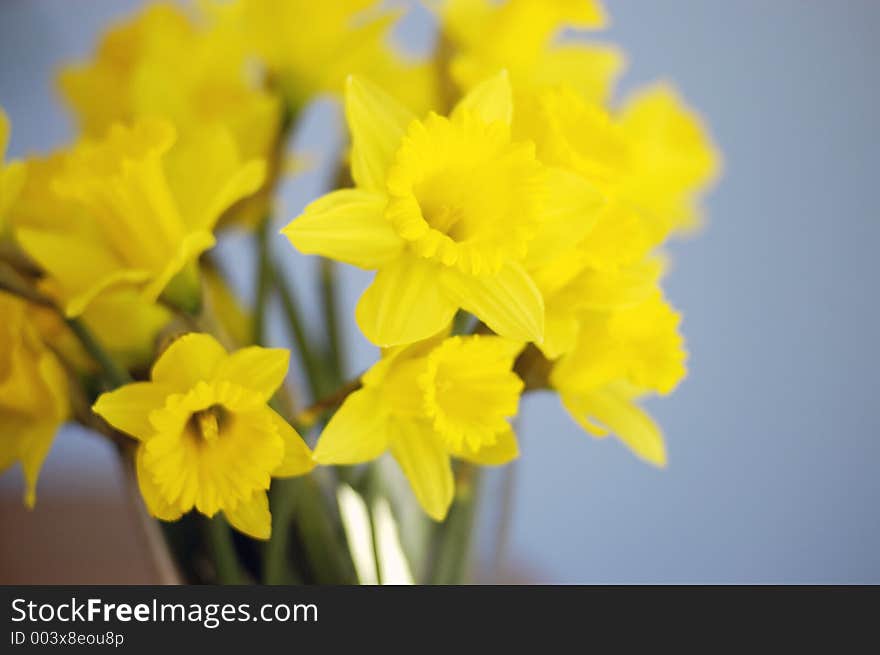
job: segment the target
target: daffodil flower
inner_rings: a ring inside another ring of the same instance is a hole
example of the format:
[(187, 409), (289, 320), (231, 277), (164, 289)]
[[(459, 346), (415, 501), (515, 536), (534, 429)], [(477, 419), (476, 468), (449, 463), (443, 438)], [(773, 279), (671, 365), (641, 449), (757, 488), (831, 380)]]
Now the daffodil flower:
[(324, 429), (314, 452), (314, 459), (321, 464), (355, 464), (372, 460), (389, 450), (407, 477), (419, 502), (429, 516), (438, 522), (444, 519), (454, 495), (454, 485), (450, 457), (485, 465), (502, 465), (518, 456), (518, 445), (509, 421), (516, 413), (523, 383), (512, 370), (513, 360), (523, 345), (499, 337), (478, 336), (435, 338), (391, 351), (362, 377), (363, 388), (350, 395)]
[(136, 289), (146, 301), (155, 301), (163, 293), (176, 304), (189, 306), (198, 298), (194, 266), (198, 255), (214, 245), (213, 227), (224, 210), (260, 187), (266, 173), (263, 160), (241, 161), (232, 137), (221, 127), (209, 127), (174, 149), (176, 130), (165, 121), (145, 119), (130, 127), (115, 125), (101, 141), (82, 141), (66, 156), (53, 184), (53, 192), (65, 200), (66, 211), (49, 227), (22, 226), (15, 233), (20, 244), (50, 275), (64, 301), (66, 315), (79, 316), (99, 295), (124, 288)]
[(136, 15), (114, 26), (103, 35), (91, 60), (64, 66), (58, 80), (62, 96), (72, 108), (84, 133), (98, 139), (115, 123), (132, 121), (145, 117), (163, 118), (174, 124), (183, 140), (207, 124), (221, 124), (229, 130), (242, 157), (267, 157), (274, 143), (280, 122), (280, 103), (258, 76), (247, 74), (247, 54), (238, 40), (228, 33), (197, 24), (180, 8), (165, 3), (148, 5)]
[(347, 76), (354, 73), (382, 83), (399, 100), (412, 109), (427, 110), (433, 103), (435, 70), (428, 61), (406, 61), (403, 53), (395, 51), (390, 43), (390, 33), (401, 11), (373, 0), (334, 0), (330, 2), (316, 2), (312, 0), (237, 0), (223, 4), (215, 1), (208, 10), (227, 35), (237, 35), (244, 47), (258, 56), (280, 87), (291, 110), (295, 112), (321, 93), (341, 93)]
[(587, 99), (598, 102), (606, 100), (615, 79), (623, 69), (624, 59), (617, 49), (607, 45), (572, 40), (562, 41), (558, 38), (564, 29), (595, 30), (605, 28), (608, 19), (600, 2), (593, 0), (510, 0), (503, 2), (488, 0), (447, 0), (442, 3), (443, 35), (453, 53), (449, 66), (451, 76), (462, 89), (469, 89), (501, 68), (509, 69), (519, 103), (521, 95), (564, 84), (574, 88)]
[(632, 307), (611, 312), (596, 312), (583, 316), (574, 348), (556, 363), (550, 375), (551, 384), (559, 393), (563, 404), (575, 420), (592, 435), (603, 436), (612, 432), (640, 457), (658, 466), (666, 465), (666, 453), (661, 432), (654, 422), (637, 404), (638, 399), (650, 393), (669, 394), (686, 374), (685, 364), (686, 354), (678, 328), (680, 317), (657, 292), (645, 301)]
[(253, 346), (228, 354), (216, 340), (208, 334), (190, 333), (175, 340), (154, 364), (149, 382), (134, 383), (101, 395), (92, 409), (111, 425), (139, 441), (136, 458), (138, 483), (149, 512), (159, 519), (173, 521), (192, 509), (211, 517), (221, 510), (235, 528), (258, 539), (270, 538), (271, 520), (266, 492), (272, 477), (286, 477), (306, 474), (314, 465), (308, 447), (294, 429), (266, 404), (282, 383), (288, 369), (289, 351), (282, 349), (269, 349)]
[(69, 405), (67, 376), (55, 355), (43, 342), (31, 315), (31, 311), (26, 302), (5, 293), (0, 292), (0, 360), (0, 472), (17, 462), (21, 463), (26, 483), (25, 504), (33, 508), (36, 497), (36, 486), (40, 470), (59, 427), (69, 416)]
[(332, 192), (310, 205), (282, 231), (301, 252), (319, 254), (379, 272), (356, 307), (356, 320), (367, 338), (379, 346), (394, 346), (424, 339), (445, 328), (459, 308), (471, 312), (498, 334), (515, 340), (541, 342), (544, 329), (543, 297), (526, 269), (527, 259), (542, 257), (580, 233), (584, 214), (602, 201), (592, 187), (572, 176), (543, 168), (535, 159), (533, 145), (510, 139), (510, 124), (513, 111), (510, 84), (504, 71), (478, 86), (459, 103), (448, 119), (433, 113), (421, 121), (373, 85), (356, 78), (350, 78), (346, 98), (347, 119), (352, 133), (352, 176), (358, 188)]

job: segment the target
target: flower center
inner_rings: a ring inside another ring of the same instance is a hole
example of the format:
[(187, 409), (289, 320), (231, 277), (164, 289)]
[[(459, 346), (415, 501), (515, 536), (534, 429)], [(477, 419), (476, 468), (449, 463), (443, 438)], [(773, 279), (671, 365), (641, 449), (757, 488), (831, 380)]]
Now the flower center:
[(213, 443), (219, 438), (221, 429), (226, 419), (226, 411), (221, 405), (215, 404), (205, 409), (194, 412), (190, 417), (187, 426), (189, 431), (194, 434), (199, 436), (205, 441), (209, 443)]
[(537, 208), (543, 190), (541, 172), (531, 145), (512, 143), (505, 125), (483, 123), (474, 116), (466, 116), (450, 120), (432, 114), (424, 122), (414, 121), (398, 151), (387, 181), (390, 199), (386, 215), (394, 228), (417, 254), (471, 274), (493, 273), (498, 271), (507, 259), (522, 259), (536, 230)]

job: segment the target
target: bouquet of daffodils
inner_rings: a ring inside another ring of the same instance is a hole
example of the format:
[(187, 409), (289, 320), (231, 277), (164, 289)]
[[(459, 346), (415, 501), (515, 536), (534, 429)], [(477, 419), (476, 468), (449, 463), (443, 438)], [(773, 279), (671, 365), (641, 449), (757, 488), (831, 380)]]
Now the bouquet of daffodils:
[[(437, 31), (430, 54), (416, 59), (397, 51), (389, 35), (408, 8), (363, 0), (236, 0), (187, 6), (152, 4), (104, 34), (89, 60), (64, 66), (57, 83), (80, 128), (76, 140), (54, 152), (1, 164), (0, 186), (0, 471), (20, 463), (25, 479), (24, 502), (36, 509), (39, 472), (61, 424), (74, 420), (116, 445), (169, 581), (298, 583), (459, 582), (465, 579), (482, 468), (508, 466), (519, 454), (514, 424), (522, 394), (554, 391), (571, 417), (594, 437), (615, 436), (638, 457), (660, 467), (667, 461), (661, 430), (639, 405), (642, 398), (671, 392), (686, 374), (679, 315), (659, 287), (666, 264), (662, 243), (701, 224), (700, 196), (718, 172), (718, 157), (701, 123), (668, 84), (657, 83), (614, 105), (608, 100), (624, 60), (617, 49), (582, 36), (606, 25), (605, 11), (595, 0), (448, 0), (426, 4)], [(275, 214), (277, 191), (295, 171), (286, 145), (302, 126), (304, 109), (326, 95), (344, 106), (346, 147), (340, 149), (332, 186), (295, 217)], [(302, 305), (280, 262), (279, 254), (314, 257), (319, 291), (315, 308)], [(346, 380), (340, 334), (350, 320), (377, 349), (375, 364)], [(335, 287), (339, 262), (376, 273), (354, 308), (342, 306)], [(269, 303), (280, 305), (293, 350), (270, 345), (266, 326)], [(253, 261), (253, 289), (234, 292), (244, 262)], [(249, 257), (213, 247), (236, 233), (235, 248), (253, 247)], [(11, 129), (4, 113), (0, 122), (0, 153)]]

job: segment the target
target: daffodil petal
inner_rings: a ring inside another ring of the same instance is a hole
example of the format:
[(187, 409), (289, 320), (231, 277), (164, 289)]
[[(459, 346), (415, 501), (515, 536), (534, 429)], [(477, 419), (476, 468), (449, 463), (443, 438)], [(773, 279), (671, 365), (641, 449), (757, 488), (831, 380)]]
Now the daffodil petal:
[(23, 426), (23, 430), (19, 434), (19, 441), (20, 449), (19, 456), (25, 480), (25, 504), (30, 508), (34, 507), (36, 500), (36, 487), (40, 471), (50, 449), (59, 426), (56, 420), (43, 420)]
[(22, 228), (16, 231), (16, 239), (25, 251), (56, 279), (61, 283), (64, 291), (65, 311), (68, 316), (76, 316), (82, 313), (95, 297), (107, 289), (119, 284), (129, 283), (134, 284), (146, 281), (152, 275), (146, 270), (126, 269), (121, 261), (107, 248), (84, 236), (38, 229)]
[(236, 351), (221, 361), (214, 375), (216, 380), (227, 380), (257, 392), (264, 401), (268, 401), (284, 381), (288, 370), (290, 353), (287, 349), (279, 348), (265, 348), (257, 346), (251, 346)]
[(256, 539), (267, 540), (271, 537), (271, 517), (267, 495), (265, 491), (256, 491), (250, 499), (238, 503), (234, 509), (224, 509), (224, 514), (231, 525), (241, 532)]
[(284, 443), (284, 455), (280, 464), (272, 473), (273, 477), (288, 477), (302, 475), (312, 470), (315, 465), (311, 450), (296, 430), (274, 411), (270, 410), (272, 415), (272, 420)]
[(166, 385), (177, 391), (186, 392), (199, 382), (212, 379), (219, 366), (227, 357), (226, 351), (212, 335), (199, 333), (189, 333), (178, 338), (165, 350), (154, 365), (151, 374), (152, 381)]
[(457, 105), (452, 114), (453, 119), (467, 111), (473, 112), (480, 116), (483, 121), (489, 124), (498, 120), (510, 126), (513, 115), (513, 105), (512, 92), (508, 72), (503, 70), (492, 77), (475, 86)]
[(535, 239), (529, 243), (526, 265), (529, 269), (548, 263), (562, 251), (576, 245), (586, 237), (595, 225), (599, 217), (599, 210), (605, 202), (602, 194), (581, 176), (558, 168), (548, 168), (545, 177), (547, 195), (541, 215), (541, 227)]
[(428, 424), (411, 421), (392, 421), (394, 432), (391, 443), (391, 451), (411, 485), (417, 499), (427, 514), (437, 522), (445, 519), (454, 496), (454, 481), (449, 456), (440, 441), (433, 433)]
[(556, 359), (575, 347), (579, 325), (577, 318), (570, 315), (570, 311), (552, 311), (548, 308), (545, 318), (545, 337), (543, 343), (539, 346), (542, 353), (549, 359)]
[(457, 306), (445, 291), (440, 280), (439, 265), (429, 260), (406, 254), (380, 270), (372, 283), (361, 297), (356, 309), (356, 318), (359, 326), (368, 339), (376, 345), (385, 347), (414, 342), (432, 336), (444, 328), (454, 317)]
[(289, 224), (282, 232), (301, 253), (321, 255), (367, 269), (376, 269), (386, 264), (402, 251), (403, 242), (384, 215), (387, 198), (382, 194), (356, 189), (343, 189), (326, 195), (307, 206), (303, 214)]
[(353, 76), (348, 78), (346, 86), (345, 103), (346, 116), (352, 137), (351, 166), (353, 179), (358, 186), (368, 190), (383, 191), (386, 176), (408, 124), (415, 118), (412, 113), (383, 91), (363, 78)]
[(137, 439), (146, 440), (156, 432), (149, 420), (149, 415), (153, 410), (163, 407), (170, 391), (167, 386), (150, 382), (136, 382), (101, 395), (92, 407), (93, 411), (115, 428)]
[(515, 340), (541, 342), (544, 334), (544, 306), (542, 296), (537, 286), (521, 264), (509, 262), (496, 274), (479, 276), (469, 275), (448, 268), (444, 272), (444, 286), (461, 307), (473, 314), (499, 335)]
[[(182, 219), (192, 229), (211, 231), (223, 212), (239, 200), (252, 194), (260, 188), (266, 177), (266, 165), (264, 160), (258, 159), (242, 162), (233, 136), (227, 127), (214, 123), (191, 132), (168, 155), (166, 166), (169, 182)], [(191, 175), (197, 169), (199, 175)]]
[(162, 495), (154, 481), (153, 476), (145, 464), (145, 448), (142, 444), (137, 450), (136, 459), (136, 470), (138, 482), (142, 497), (150, 515), (165, 521), (176, 521), (183, 513), (182, 509), (168, 502)]
[(387, 449), (389, 442), (387, 414), (382, 411), (381, 392), (377, 389), (362, 389), (351, 394), (329, 421), (323, 431), (314, 452), (314, 459), (321, 464), (354, 464), (373, 460)]
[(613, 433), (636, 455), (652, 464), (662, 467), (666, 465), (666, 451), (661, 431), (652, 418), (624, 394), (618, 392), (612, 388), (604, 388), (582, 395), (560, 393), (564, 406), (585, 429), (592, 432), (593, 425), (590, 419), (594, 419)]
[(494, 466), (507, 464), (519, 456), (519, 450), (515, 432), (511, 429), (498, 434), (494, 444), (483, 447), (476, 451), (469, 449), (465, 440), (461, 448), (454, 449), (450, 447), (450, 453), (456, 458), (476, 464)]

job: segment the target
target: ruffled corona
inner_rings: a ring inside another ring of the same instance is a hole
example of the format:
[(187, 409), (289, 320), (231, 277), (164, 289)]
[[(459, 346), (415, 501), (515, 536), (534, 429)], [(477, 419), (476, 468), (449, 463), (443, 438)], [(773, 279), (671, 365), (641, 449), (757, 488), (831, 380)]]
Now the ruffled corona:
[(509, 421), (516, 413), (523, 382), (511, 371), (513, 362), (522, 345), (494, 336), (438, 337), (390, 352), (362, 378), (363, 388), (349, 396), (324, 429), (314, 453), (315, 460), (322, 464), (352, 464), (369, 461), (390, 450), (410, 482), (416, 497), (428, 515), (439, 521), (445, 517), (455, 492), (449, 456), (485, 465), (505, 464), (518, 455), (518, 447)]
[(209, 517), (222, 510), (234, 527), (256, 538), (266, 539), (270, 537), (271, 524), (266, 493), (272, 477), (288, 477), (307, 473), (313, 466), (310, 451), (299, 434), (266, 404), (286, 376), (289, 354), (287, 350), (250, 347), (228, 354), (212, 336), (192, 333), (179, 338), (169, 346), (152, 368), (151, 382), (133, 383), (101, 396), (92, 409), (114, 427), (138, 440), (137, 467), (139, 485), (150, 514), (164, 520), (175, 520), (193, 508)]

